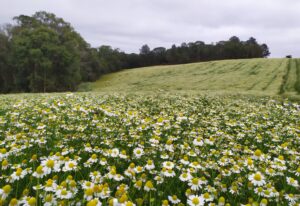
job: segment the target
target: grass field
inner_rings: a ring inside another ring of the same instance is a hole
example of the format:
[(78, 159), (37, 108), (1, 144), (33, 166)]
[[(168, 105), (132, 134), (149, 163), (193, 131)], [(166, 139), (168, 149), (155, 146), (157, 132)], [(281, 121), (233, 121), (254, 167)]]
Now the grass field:
[(300, 60), (296, 59), (253, 59), (249, 60), (227, 60), (188, 64), (168, 66), (158, 66), (143, 68), (132, 69), (106, 75), (96, 82), (89, 85), (91, 91), (122, 91), (126, 92), (147, 91), (186, 91), (199, 92), (199, 91), (236, 93), (237, 92), (253, 94), (258, 94), (275, 95), (279, 94), (284, 95), (296, 95), (300, 92), (300, 88), (296, 91), (296, 86), (300, 80)]

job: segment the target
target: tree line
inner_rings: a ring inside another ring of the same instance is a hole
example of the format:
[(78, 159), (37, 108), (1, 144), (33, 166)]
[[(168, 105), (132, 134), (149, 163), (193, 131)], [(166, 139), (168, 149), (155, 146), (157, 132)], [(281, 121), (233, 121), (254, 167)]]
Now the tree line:
[(207, 44), (201, 41), (187, 43), (183, 43), (179, 46), (174, 45), (170, 48), (158, 47), (151, 50), (147, 44), (142, 46), (139, 54), (133, 53), (128, 54), (118, 49), (114, 49), (110, 46), (101, 46), (97, 48), (91, 47), (69, 23), (51, 13), (40, 11), (31, 16), (21, 15), (13, 18), (15, 23), (5, 25), (0, 28), (0, 93), (19, 92), (50, 92), (75, 91), (80, 83), (97, 80), (101, 75), (118, 71), (122, 69), (159, 65), (175, 64), (227, 59), (258, 58), (268, 57), (270, 53), (267, 44), (258, 44), (255, 38), (251, 37), (246, 41), (241, 41), (238, 37), (234, 36), (226, 41), (220, 41), (214, 44)]

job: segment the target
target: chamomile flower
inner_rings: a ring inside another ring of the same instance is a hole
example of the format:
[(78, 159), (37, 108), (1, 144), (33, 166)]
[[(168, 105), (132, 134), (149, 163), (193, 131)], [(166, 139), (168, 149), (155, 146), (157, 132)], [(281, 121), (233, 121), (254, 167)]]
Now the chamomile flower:
[(27, 173), (26, 170), (21, 169), (23, 168), (17, 168), (17, 169), (16, 171), (12, 173), (10, 182), (13, 182), (17, 180), (23, 179)]
[(0, 196), (1, 198), (0, 199), (6, 199), (6, 198), (10, 193), (12, 189), (10, 185), (6, 185), (1, 188), (3, 189), (0, 189)]
[(168, 196), (168, 200), (173, 204), (177, 204), (181, 202), (181, 200), (175, 195), (171, 195), (173, 196)]
[(63, 168), (61, 169), (65, 172), (70, 171), (76, 171), (77, 169), (77, 167), (78, 163), (74, 160), (70, 160), (66, 162), (65, 163), (65, 164)]
[(250, 175), (248, 179), (249, 179), (254, 186), (264, 186), (262, 185), (266, 184), (264, 176), (259, 172), (257, 172), (255, 173)]
[(87, 202), (86, 206), (101, 206), (102, 204), (100, 200), (95, 198), (96, 199), (93, 199)]
[(202, 139), (203, 138), (199, 137), (193, 140), (193, 144), (196, 146), (202, 146), (204, 144)]
[(136, 158), (140, 158), (142, 155), (143, 157), (144, 151), (143, 149), (138, 147), (139, 148), (135, 148), (133, 152)]
[(52, 159), (46, 159), (42, 161), (41, 164), (43, 166), (45, 173), (45, 174), (49, 174), (53, 171), (55, 172), (59, 172), (60, 170), (60, 165), (56, 160)]
[(167, 169), (173, 169), (175, 165), (174, 163), (170, 161), (165, 161), (167, 162), (163, 162), (163, 167)]
[(202, 188), (201, 183), (199, 178), (195, 177), (190, 180), (189, 181), (188, 185), (190, 186), (192, 190), (197, 191), (201, 189)]
[(298, 187), (299, 186), (298, 181), (293, 178), (289, 177), (286, 178), (288, 184), (294, 187)]
[(28, 206), (35, 206), (37, 202), (37, 201), (35, 197), (26, 197), (22, 202), (23, 204), (21, 205)]
[(152, 160), (148, 160), (146, 166), (145, 164), (145, 168), (148, 170), (151, 170), (155, 168), (155, 166)]
[(152, 190), (155, 191), (155, 189), (151, 180), (149, 180), (145, 183), (144, 187), (144, 190), (148, 192)]
[(290, 193), (291, 194), (286, 194), (285, 193), (284, 198), (290, 202), (291, 203), (296, 203), (296, 202), (298, 199), (294, 194)]
[(94, 192), (93, 188), (87, 188), (84, 192), (84, 198), (88, 201), (92, 200), (93, 198)]
[(42, 178), (46, 175), (45, 168), (41, 165), (37, 167), (35, 172), (33, 174), (34, 177), (38, 178)]
[(55, 194), (57, 198), (62, 199), (71, 199), (72, 197), (72, 193), (66, 189), (64, 188), (61, 188), (57, 189), (57, 190)]
[(192, 175), (190, 173), (186, 172), (187, 173), (182, 173), (179, 177), (180, 180), (184, 182), (186, 182), (192, 179)]
[(203, 197), (196, 195), (190, 195), (188, 198), (187, 202), (189, 206), (203, 206), (205, 203), (205, 199), (204, 201)]
[(53, 206), (57, 205), (57, 201), (53, 194), (47, 194), (43, 199), (43, 205), (46, 206)]

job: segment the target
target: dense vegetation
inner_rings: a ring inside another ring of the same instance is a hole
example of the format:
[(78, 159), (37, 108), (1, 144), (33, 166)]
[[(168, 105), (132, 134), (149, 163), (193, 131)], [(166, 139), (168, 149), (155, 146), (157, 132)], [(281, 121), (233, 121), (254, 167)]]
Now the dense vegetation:
[(211, 97), (198, 96), (138, 95), (106, 95), (94, 93), (78, 94), (48, 94), (0, 95), (0, 205), (69, 205), (108, 206), (176, 205), (180, 206), (227, 205), (244, 205), (277, 206), (299, 205), (300, 157), (299, 104), (277, 102), (268, 98), (253, 98), (225, 96)]
[(16, 24), (4, 26), (0, 32), (0, 92), (38, 92), (71, 91), (76, 90), (79, 82), (93, 81), (97, 80), (102, 74), (109, 73), (126, 68), (130, 68), (164, 64), (174, 64), (223, 59), (234, 59), (267, 57), (270, 53), (266, 44), (258, 44), (256, 40), (252, 37), (246, 41), (242, 41), (237, 37), (232, 37), (227, 41), (221, 41), (214, 44), (206, 44), (200, 41), (188, 43), (184, 43), (179, 46), (174, 45), (170, 48), (159, 47), (152, 50), (145, 44), (140, 50), (140, 54), (127, 54), (117, 49), (113, 49), (109, 46), (101, 46), (98, 48), (92, 48), (74, 29), (70, 24), (50, 13), (44, 12), (38, 12), (31, 16), (21, 15), (14, 18)]

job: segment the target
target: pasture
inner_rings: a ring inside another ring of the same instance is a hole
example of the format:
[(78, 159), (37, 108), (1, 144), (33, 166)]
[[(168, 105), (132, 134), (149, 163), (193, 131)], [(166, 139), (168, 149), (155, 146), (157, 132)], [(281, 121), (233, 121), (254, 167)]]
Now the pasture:
[(187, 64), (164, 66), (158, 66), (124, 70), (123, 71), (105, 75), (94, 83), (89, 83), (85, 86), (92, 91), (134, 92), (155, 91), (178, 92), (186, 92), (227, 93), (234, 94), (238, 93), (251, 94), (297, 96), (300, 92), (300, 76), (300, 59), (247, 59), (245, 60), (226, 60)]

